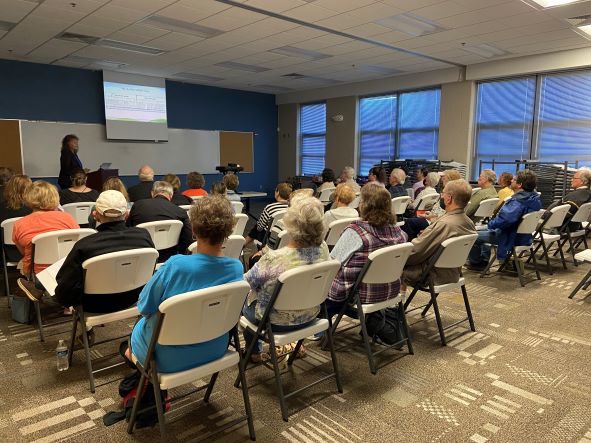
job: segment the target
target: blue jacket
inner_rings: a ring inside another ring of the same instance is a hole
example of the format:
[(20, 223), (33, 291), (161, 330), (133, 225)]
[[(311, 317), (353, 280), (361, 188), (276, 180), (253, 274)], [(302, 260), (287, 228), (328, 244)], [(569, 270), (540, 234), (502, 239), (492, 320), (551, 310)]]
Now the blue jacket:
[(517, 228), (521, 220), (523, 215), (540, 210), (542, 205), (539, 195), (535, 192), (522, 191), (514, 194), (502, 207), (498, 214), (489, 222), (488, 226), (489, 230), (497, 230), (496, 236), (498, 245), (497, 257), (501, 259), (506, 258), (508, 252), (515, 246), (521, 246), (530, 245), (532, 241), (532, 234), (517, 234)]

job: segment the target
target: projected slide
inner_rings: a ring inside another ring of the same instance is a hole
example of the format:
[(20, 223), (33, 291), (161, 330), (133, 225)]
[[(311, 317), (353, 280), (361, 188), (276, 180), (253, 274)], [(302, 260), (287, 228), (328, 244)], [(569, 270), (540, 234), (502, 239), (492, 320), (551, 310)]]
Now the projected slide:
[(166, 101), (166, 95), (165, 88), (131, 84), (119, 83), (104, 81), (104, 93), (106, 120), (147, 123), (167, 124)]

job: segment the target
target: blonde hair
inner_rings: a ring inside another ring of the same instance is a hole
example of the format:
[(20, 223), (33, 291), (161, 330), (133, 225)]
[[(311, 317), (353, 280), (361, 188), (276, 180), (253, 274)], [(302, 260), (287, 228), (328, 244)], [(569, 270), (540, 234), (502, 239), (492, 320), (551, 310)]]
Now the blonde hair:
[(31, 179), (26, 175), (17, 174), (12, 176), (5, 185), (4, 194), (7, 208), (15, 210), (20, 209), (25, 203), (25, 195), (28, 189), (32, 184)]
[(320, 246), (324, 239), (326, 231), (326, 225), (324, 221), (324, 209), (322, 203), (317, 199), (313, 197), (304, 197), (302, 198), (297, 198), (288, 209), (283, 219), (284, 225), (292, 240), (301, 247), (305, 247)]
[(352, 188), (346, 184), (342, 183), (342, 184), (337, 185), (335, 193), (335, 200), (338, 199), (338, 201), (347, 205), (351, 203), (355, 198), (355, 194)]
[(33, 210), (50, 211), (57, 209), (59, 205), (59, 194), (57, 188), (53, 185), (44, 181), (36, 181), (29, 186), (25, 194), (25, 202), (27, 206)]
[(126, 189), (124, 184), (119, 177), (109, 177), (103, 184), (102, 191), (115, 190), (121, 192), (127, 201), (129, 202), (129, 196)]
[(429, 186), (433, 187), (437, 186), (438, 183), (440, 178), (438, 173), (434, 172), (429, 172), (424, 180), (426, 186)]
[(163, 177), (162, 181), (163, 181), (167, 182), (172, 185), (173, 191), (174, 192), (178, 191), (180, 189), (181, 183), (179, 178), (176, 174), (168, 173)]
[(232, 234), (235, 223), (234, 213), (230, 203), (225, 197), (217, 195), (205, 196), (195, 201), (190, 210), (189, 217), (193, 232), (197, 238), (206, 239), (210, 244), (215, 245), (221, 244)]
[(311, 188), (304, 188), (293, 191), (290, 195), (290, 199), (289, 200), (290, 204), (292, 204), (297, 200), (302, 198), (311, 197), (313, 196), (314, 192)]

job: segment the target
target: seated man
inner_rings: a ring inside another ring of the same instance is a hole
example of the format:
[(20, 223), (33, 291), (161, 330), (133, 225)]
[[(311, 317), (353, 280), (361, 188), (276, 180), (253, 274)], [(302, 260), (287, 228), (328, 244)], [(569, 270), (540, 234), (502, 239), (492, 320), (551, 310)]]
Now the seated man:
[(563, 232), (567, 227), (571, 232), (582, 229), (582, 228), (580, 223), (570, 222), (570, 220), (584, 203), (591, 202), (591, 190), (589, 189), (591, 181), (591, 170), (580, 168), (574, 175), (571, 180), (571, 186), (573, 190), (567, 194), (559, 201), (554, 203), (547, 208), (550, 209), (558, 205), (569, 204), (570, 206), (569, 212), (563, 224), (562, 228)]
[(148, 165), (143, 165), (138, 172), (140, 183), (129, 188), (128, 191), (129, 197), (131, 202), (135, 202), (142, 199), (147, 199), (151, 198), (151, 192), (154, 181), (154, 170)]
[(66, 258), (56, 277), (58, 284), (55, 291), (55, 298), (65, 307), (82, 305), (85, 312), (100, 313), (115, 312), (129, 307), (137, 302), (141, 288), (124, 293), (104, 295), (84, 294), (84, 272), (81, 264), (86, 260), (99, 255), (119, 251), (140, 248), (154, 248), (153, 243), (148, 232), (144, 229), (126, 226), (125, 221), (127, 214), (127, 201), (121, 192), (113, 190), (101, 192), (97, 200), (93, 216), (99, 224), (96, 228), (98, 232), (82, 239), (77, 242)]
[(402, 169), (398, 168), (394, 168), (391, 172), (389, 179), (390, 186), (389, 190), (392, 199), (393, 198), (404, 196), (409, 196), (404, 185), (406, 178), (406, 173)]
[(237, 175), (233, 174), (227, 174), (223, 176), (223, 182), (226, 186), (226, 197), (229, 201), (233, 201), (240, 202), (241, 200), (240, 196), (236, 192), (239, 185), (239, 180)]
[(478, 237), (470, 253), (467, 268), (476, 271), (483, 271), (490, 260), (490, 244), (498, 244), (497, 257), (499, 261), (504, 261), (509, 251), (515, 246), (531, 245), (532, 238), (531, 234), (517, 234), (517, 228), (523, 216), (528, 213), (538, 211), (542, 205), (539, 195), (534, 191), (537, 179), (535, 173), (529, 170), (522, 170), (513, 178), (511, 186), (515, 193), (501, 208), (497, 214), (488, 224), (488, 230), (478, 231)]
[(187, 250), (188, 246), (192, 243), (192, 234), (187, 212), (171, 202), (173, 192), (173, 188), (171, 184), (163, 181), (155, 181), (151, 192), (152, 198), (139, 200), (132, 206), (127, 223), (130, 226), (137, 226), (138, 224), (155, 221), (170, 220), (179, 220), (183, 222), (183, 227), (180, 234), (177, 247), (170, 248), (159, 251), (159, 262), (164, 262), (171, 256), (179, 253), (184, 254)]
[(475, 217), (475, 214), (479, 207), (481, 201), (492, 198), (497, 198), (498, 196), (494, 186), (496, 179), (496, 174), (493, 170), (485, 169), (481, 173), (478, 179), (478, 185), (480, 189), (473, 193), (469, 202), (465, 209), (465, 214), (474, 221), (478, 221), (479, 217)]
[[(403, 283), (401, 293), (406, 293), (406, 285), (416, 284), (422, 277), (428, 265), (429, 261), (445, 239), (476, 233), (474, 223), (465, 215), (464, 210), (471, 197), (471, 187), (465, 179), (450, 180), (441, 192), (441, 197), (445, 205), (445, 214), (434, 221), (416, 238), (412, 242), (414, 247), (402, 275)], [(456, 282), (459, 276), (459, 268), (457, 269), (434, 269), (432, 276), (436, 285)]]
[(275, 191), (275, 198), (276, 202), (271, 203), (265, 206), (255, 226), (251, 230), (246, 238), (245, 246), (249, 244), (254, 240), (263, 241), (265, 234), (272, 222), (274, 217), (279, 211), (286, 210), (288, 206), (288, 202), (292, 189), (291, 185), (287, 183), (279, 183)]

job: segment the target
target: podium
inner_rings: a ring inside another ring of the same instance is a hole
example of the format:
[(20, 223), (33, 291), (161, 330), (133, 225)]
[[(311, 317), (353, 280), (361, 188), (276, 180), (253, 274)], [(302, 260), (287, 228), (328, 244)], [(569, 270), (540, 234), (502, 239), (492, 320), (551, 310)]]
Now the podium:
[(89, 172), (87, 175), (87, 181), (86, 185), (90, 188), (102, 193), (103, 184), (108, 178), (113, 177), (118, 177), (118, 169), (98, 169), (100, 170)]

